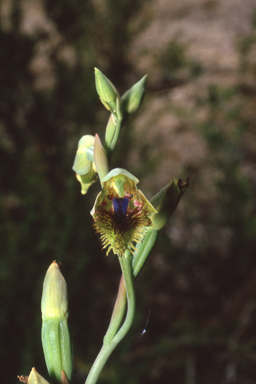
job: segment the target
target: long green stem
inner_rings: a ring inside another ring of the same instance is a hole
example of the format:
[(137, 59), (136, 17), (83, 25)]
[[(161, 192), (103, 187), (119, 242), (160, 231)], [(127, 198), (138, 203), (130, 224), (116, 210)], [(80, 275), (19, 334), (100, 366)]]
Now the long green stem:
[(127, 295), (127, 314), (124, 323), (120, 329), (113, 338), (112, 340), (107, 339), (104, 343), (90, 371), (85, 384), (95, 384), (108, 358), (111, 354), (120, 341), (122, 340), (129, 330), (132, 324), (134, 316), (135, 310), (135, 297), (134, 292), (132, 272), (131, 265), (131, 258), (123, 256), (118, 258), (119, 259), (124, 279)]
[(112, 340), (119, 328), (123, 319), (124, 314), (126, 306), (126, 290), (124, 278), (124, 275), (122, 274), (120, 281), (118, 293), (114, 307), (112, 315), (109, 326), (104, 338), (104, 344), (105, 344)]
[[(111, 340), (114, 336), (119, 328), (122, 321), (126, 306), (126, 289), (123, 274), (120, 281), (119, 289), (115, 304), (109, 326), (104, 338), (104, 344)], [(137, 250), (133, 258), (131, 254), (128, 250), (125, 253), (126, 257), (132, 258), (132, 267), (134, 279), (137, 276), (145, 262), (156, 240), (157, 235), (157, 231), (150, 229), (146, 235), (144, 240), (142, 244), (137, 244)]]

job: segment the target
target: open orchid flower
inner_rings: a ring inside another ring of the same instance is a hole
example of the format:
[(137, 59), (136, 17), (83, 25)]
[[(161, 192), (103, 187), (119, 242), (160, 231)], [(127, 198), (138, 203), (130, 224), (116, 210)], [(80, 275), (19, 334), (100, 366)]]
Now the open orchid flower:
[(143, 239), (148, 227), (152, 226), (152, 216), (157, 212), (141, 191), (137, 189), (136, 185), (139, 180), (127, 171), (117, 167), (107, 174), (102, 181), (102, 190), (98, 195), (91, 213), (94, 220), (94, 228), (101, 236), (103, 248), (107, 248), (107, 256), (112, 248), (114, 254), (122, 256), (127, 248), (134, 254), (135, 248), (134, 243), (140, 243)]

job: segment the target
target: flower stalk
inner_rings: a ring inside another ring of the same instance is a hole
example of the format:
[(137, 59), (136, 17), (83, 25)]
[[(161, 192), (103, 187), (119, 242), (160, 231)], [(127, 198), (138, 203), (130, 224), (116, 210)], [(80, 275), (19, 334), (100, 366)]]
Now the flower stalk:
[(117, 332), (120, 326), (125, 312), (126, 304), (126, 288), (124, 279), (124, 275), (122, 273), (120, 281), (118, 292), (113, 311), (108, 329), (104, 337), (103, 343), (106, 344), (113, 339), (114, 336)]
[[(107, 333), (109, 337), (104, 338), (104, 342), (102, 347), (90, 371), (85, 384), (95, 384), (107, 360), (113, 351), (119, 343), (125, 336), (128, 332), (132, 324), (134, 318), (135, 310), (135, 296), (134, 291), (132, 271), (131, 264), (131, 258), (129, 255), (126, 257), (119, 257), (120, 264), (125, 285), (126, 294), (126, 298), (124, 299), (123, 291), (123, 287), (121, 288), (122, 292), (120, 297), (121, 299), (120, 303), (114, 309), (112, 316), (111, 322)], [(127, 312), (125, 320), (123, 324), (117, 333), (111, 338), (110, 336), (118, 323), (120, 319), (120, 315), (116, 309), (125, 302), (127, 297)]]

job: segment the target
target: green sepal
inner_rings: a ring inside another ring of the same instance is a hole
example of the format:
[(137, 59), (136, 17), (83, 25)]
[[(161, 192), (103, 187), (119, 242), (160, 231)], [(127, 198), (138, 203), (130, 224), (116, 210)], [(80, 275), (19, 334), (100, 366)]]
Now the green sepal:
[(60, 382), (61, 380), (62, 370), (64, 371), (68, 379), (71, 380), (73, 365), (71, 344), (69, 332), (66, 318), (62, 317), (61, 319), (57, 319), (51, 318), (44, 320), (42, 326), (42, 334), (41, 332), (43, 349), (48, 372), (51, 379), (55, 381)]
[(52, 381), (60, 382), (62, 369), (62, 363), (60, 347), (60, 339), (59, 330), (60, 332), (59, 323), (59, 319), (51, 319), (43, 321), (41, 333), (43, 350), (46, 364), (48, 372), (50, 377)]
[(132, 180), (135, 184), (135, 185), (138, 184), (139, 180), (136, 177), (126, 170), (122, 168), (116, 168), (112, 170), (103, 178), (102, 182), (106, 182), (110, 180), (111, 178), (116, 176), (120, 176), (121, 179), (123, 176)]

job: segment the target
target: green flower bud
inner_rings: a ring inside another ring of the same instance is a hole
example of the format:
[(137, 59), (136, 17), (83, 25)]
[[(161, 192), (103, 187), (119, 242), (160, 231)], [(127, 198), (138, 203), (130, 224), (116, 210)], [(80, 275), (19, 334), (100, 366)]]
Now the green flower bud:
[(142, 79), (135, 84), (127, 91), (121, 97), (123, 109), (124, 113), (131, 114), (135, 113), (139, 108), (142, 104), (145, 92), (145, 87), (147, 76), (146, 74)]
[(147, 231), (147, 228), (152, 226), (152, 216), (157, 212), (140, 190), (138, 190), (136, 186), (138, 179), (124, 169), (117, 168), (108, 173), (102, 180), (102, 184), (103, 188), (97, 197), (91, 213), (94, 219), (94, 228), (101, 236), (103, 248), (107, 248), (107, 256), (112, 248), (114, 254), (121, 256), (128, 250), (133, 253), (136, 249), (133, 243), (138, 243), (142, 242)]
[(111, 113), (108, 122), (106, 129), (105, 136), (105, 146), (107, 153), (111, 153), (114, 149), (116, 145), (119, 135), (122, 122), (122, 111), (120, 101), (119, 99), (116, 99), (117, 103), (116, 102), (117, 109), (116, 113)]
[(53, 262), (49, 268), (46, 274), (43, 285), (43, 291), (41, 304), (42, 316), (42, 342), (47, 368), (51, 379), (58, 382), (61, 382), (62, 372), (63, 370), (69, 380), (71, 379), (72, 371), (72, 358), (70, 337), (67, 323), (68, 313), (67, 286), (65, 280), (62, 275), (56, 262)]
[(179, 203), (180, 199), (187, 189), (189, 185), (189, 176), (187, 176), (187, 181), (183, 183), (181, 179), (174, 179), (167, 185), (158, 192), (151, 200), (151, 202), (158, 212), (152, 219), (153, 224), (153, 228), (157, 230), (161, 229), (164, 226), (168, 219), (173, 213)]
[(112, 152), (115, 147), (119, 135), (120, 129), (120, 123), (116, 124), (115, 119), (113, 114), (111, 114), (108, 121), (105, 134), (105, 148), (107, 152), (107, 153)]
[(120, 99), (118, 92), (115, 87), (112, 83), (99, 69), (95, 68), (95, 80), (97, 92), (99, 96), (101, 101), (106, 108), (108, 110), (114, 113), (116, 113), (116, 99)]
[(32, 369), (29, 376), (27, 380), (27, 384), (50, 384), (35, 370), (37, 369), (33, 368)]
[(96, 133), (95, 137), (94, 152), (94, 163), (99, 176), (101, 183), (102, 181), (102, 179), (108, 174), (109, 170), (108, 162), (106, 152), (104, 148), (98, 135)]
[(78, 147), (73, 167), (72, 169), (76, 172), (76, 176), (78, 180), (81, 184), (82, 190), (81, 189), (82, 194), (85, 194), (90, 186), (96, 181), (97, 177), (97, 173), (95, 165), (93, 161), (93, 150), (95, 138), (91, 135), (85, 135), (79, 140)]

